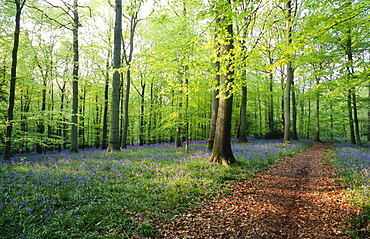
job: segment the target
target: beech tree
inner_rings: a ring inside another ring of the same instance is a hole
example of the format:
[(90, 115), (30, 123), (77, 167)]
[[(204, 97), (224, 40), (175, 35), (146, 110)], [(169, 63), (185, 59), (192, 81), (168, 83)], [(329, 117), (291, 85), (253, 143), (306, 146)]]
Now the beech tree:
[(220, 16), (219, 27), (218, 31), (221, 39), (222, 39), (220, 53), (222, 61), (220, 81), (220, 95), (218, 111), (216, 124), (215, 139), (210, 161), (222, 163), (224, 165), (235, 163), (236, 161), (231, 148), (230, 137), (231, 139), (231, 128), (232, 106), (233, 97), (232, 93), (234, 77), (234, 51), (233, 26), (231, 16), (231, 1), (220, 0), (220, 5), (225, 13)]
[(112, 89), (111, 108), (110, 131), (108, 151), (115, 151), (120, 149), (119, 132), (119, 115), (120, 93), (120, 85), (121, 81), (120, 79), (121, 57), (121, 52), (122, 30), (122, 0), (115, 0), (115, 17), (114, 38), (113, 61), (113, 67), (114, 71), (113, 74)]
[[(208, 140), (208, 150), (215, 146), (212, 160), (228, 164), (234, 160), (231, 149), (230, 137), (235, 137), (244, 142), (247, 136), (283, 138), (282, 129), (287, 122), (282, 115), (290, 113), (289, 140), (294, 138), (295, 128), (298, 137), (305, 137), (318, 140), (338, 140), (336, 136), (346, 137), (356, 143), (363, 142), (368, 124), (368, 108), (365, 103), (368, 99), (369, 31), (367, 26), (369, 1), (322, 1), (318, 4), (317, 0), (293, 1), (200, 1), (188, 0), (154, 1), (152, 13), (143, 18), (147, 1), (128, 1), (123, 11), (115, 16), (126, 17), (127, 27), (117, 31), (115, 43), (113, 39), (114, 12), (118, 9), (101, 0), (83, 1), (88, 8), (79, 7), (76, 0), (50, 1), (42, 0), (27, 2), (28, 14), (21, 14), (25, 22), (19, 29), (26, 34), (20, 35), (17, 70), (17, 91), (14, 98), (13, 130), (11, 135), (13, 152), (24, 152), (67, 149), (72, 147), (72, 125), (77, 126), (78, 149), (101, 146), (106, 149), (109, 129), (109, 151), (118, 150), (125, 145), (134, 144), (140, 145), (166, 142), (179, 143), (195, 140)], [(11, 43), (15, 23), (10, 21), (12, 1), (0, 2), (0, 42), (0, 113), (5, 120), (7, 112), (4, 99), (8, 98), (8, 80), (11, 76)], [(73, 26), (78, 26), (78, 66), (74, 52)], [(7, 125), (4, 119), (0, 127), (3, 147)], [(78, 6), (79, 24), (75, 24), (74, 10)], [(294, 71), (294, 83), (287, 84), (287, 76), (292, 76)], [(77, 92), (79, 104), (72, 104)], [(73, 87), (77, 82), (73, 76), (77, 76), (80, 87)], [(122, 133), (127, 122), (126, 136)], [(291, 93), (284, 99), (289, 87)], [(93, 17), (85, 18), (90, 12)], [(351, 129), (349, 122), (354, 122)]]

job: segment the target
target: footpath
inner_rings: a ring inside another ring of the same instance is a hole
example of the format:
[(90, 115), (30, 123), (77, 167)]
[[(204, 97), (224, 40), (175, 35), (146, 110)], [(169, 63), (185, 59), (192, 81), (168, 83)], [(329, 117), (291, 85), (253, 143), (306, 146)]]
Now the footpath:
[(194, 209), (158, 226), (158, 232), (155, 238), (221, 238), (234, 239), (251, 238), (255, 239), (262, 238), (321, 238), (348, 238), (341, 229), (345, 226), (345, 220), (349, 215), (350, 204), (346, 199), (346, 194), (334, 184), (335, 170), (331, 167), (319, 162), (327, 153), (327, 149), (331, 145), (317, 144), (293, 157), (287, 157), (270, 168), (247, 180), (234, 183), (231, 192), (206, 201)]

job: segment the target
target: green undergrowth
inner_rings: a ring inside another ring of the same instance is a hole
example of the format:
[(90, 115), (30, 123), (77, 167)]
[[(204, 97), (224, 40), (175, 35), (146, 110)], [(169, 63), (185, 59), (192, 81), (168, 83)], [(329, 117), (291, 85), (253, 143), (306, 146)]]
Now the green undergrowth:
[(352, 216), (348, 218), (350, 227), (347, 228), (348, 234), (354, 238), (370, 238), (370, 145), (368, 144), (361, 146), (357, 146), (343, 143), (335, 145), (334, 154), (333, 152), (334, 165), (338, 170), (338, 181), (351, 195), (351, 201), (353, 204), (354, 208), (349, 208), (348, 211), (352, 211)]
[(278, 159), (288, 155), (292, 156), (308, 147), (312, 143), (296, 141), (288, 145), (275, 141), (264, 141), (260, 140), (243, 144), (233, 143), (233, 150), (238, 163), (229, 167), (207, 162), (211, 154), (205, 150), (205, 142), (191, 144), (189, 151), (168, 146), (144, 147), (112, 153), (101, 152), (57, 155), (34, 158), (25, 156), (11, 162), (0, 161), (0, 238), (114, 238), (147, 237), (154, 236), (157, 221), (168, 219), (201, 202), (202, 199), (212, 197), (221, 192), (229, 189), (230, 181), (244, 179), (274, 163)]

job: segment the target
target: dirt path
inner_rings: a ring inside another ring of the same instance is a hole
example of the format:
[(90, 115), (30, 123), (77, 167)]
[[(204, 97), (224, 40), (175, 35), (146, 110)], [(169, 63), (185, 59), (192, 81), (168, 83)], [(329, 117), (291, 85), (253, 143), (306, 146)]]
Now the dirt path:
[(332, 168), (319, 163), (319, 159), (323, 156), (328, 145), (318, 144), (291, 158), (287, 158), (265, 171), (246, 181), (238, 182), (233, 185), (232, 194), (220, 196), (214, 199), (205, 202), (195, 209), (159, 226), (158, 233), (155, 238), (268, 238), (348, 238), (342, 232), (343, 220), (347, 215), (347, 209), (351, 206), (345, 200), (345, 195), (340, 189), (335, 187), (332, 180), (334, 173)]

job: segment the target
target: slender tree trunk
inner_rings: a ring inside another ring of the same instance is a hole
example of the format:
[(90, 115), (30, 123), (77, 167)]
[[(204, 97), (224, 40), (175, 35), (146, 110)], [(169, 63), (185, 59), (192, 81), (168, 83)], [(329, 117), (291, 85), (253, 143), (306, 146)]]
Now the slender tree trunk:
[(19, 42), (20, 28), (20, 23), (21, 13), (24, 6), (26, 0), (21, 1), (19, 0), (15, 0), (16, 8), (15, 25), (16, 23), (14, 34), (14, 38), (12, 54), (12, 60), (11, 75), (9, 93), (9, 97), (7, 114), (6, 125), (6, 138), (4, 151), (3, 158), (5, 160), (10, 160), (11, 155), (12, 132), (13, 126), (14, 112), (15, 90), (16, 86), (17, 70), (17, 62)]
[[(221, 44), (222, 54), (227, 60), (224, 64), (225, 69), (225, 73), (222, 73), (221, 78), (221, 82), (222, 90), (220, 96), (217, 121), (216, 126), (215, 139), (212, 154), (210, 160), (212, 162), (219, 162), (225, 165), (231, 164), (237, 162), (232, 152), (230, 139), (231, 137), (232, 104), (233, 97), (231, 92), (233, 84), (234, 77), (233, 64), (233, 59), (234, 57), (233, 52), (234, 48), (233, 35), (233, 26), (230, 20), (223, 19), (219, 22), (223, 24), (223, 25), (227, 24), (225, 31), (226, 36), (221, 36), (223, 39), (223, 43)], [(229, 0), (228, 3), (231, 8), (231, 1)]]
[(352, 105), (352, 90), (349, 90), (347, 94), (347, 105), (349, 121), (350, 133), (350, 140), (351, 144), (356, 144), (356, 142), (354, 130), (353, 118)]
[(240, 115), (241, 113), (240, 120), (241, 120), (240, 125), (241, 123), (240, 131), (240, 135), (239, 142), (248, 142), (247, 137), (247, 122), (246, 117), (247, 99), (247, 88), (246, 86), (242, 86), (242, 93)]
[(310, 128), (311, 116), (311, 101), (309, 98), (308, 103), (308, 110), (307, 125), (307, 132), (306, 136), (307, 134), (306, 138), (309, 139), (310, 139), (310, 134), (311, 126)]
[(178, 148), (182, 147), (181, 133), (182, 117), (181, 111), (182, 107), (182, 99), (183, 89), (182, 91), (183, 84), (182, 77), (182, 73), (180, 73), (179, 76), (178, 86), (180, 90), (178, 91), (177, 100), (177, 115), (175, 133), (174, 144), (176, 148)]
[(125, 93), (124, 110), (123, 133), (122, 131), (122, 135), (121, 146), (122, 149), (127, 147), (128, 126), (129, 124), (129, 99), (130, 93), (131, 75), (130, 64), (128, 64), (129, 69), (127, 70), (126, 75), (126, 89)]
[(216, 32), (215, 36), (216, 42), (217, 42), (215, 47), (216, 55), (216, 60), (214, 64), (215, 74), (214, 82), (215, 86), (214, 89), (212, 93), (212, 103), (211, 120), (210, 129), (208, 137), (207, 150), (212, 151), (214, 143), (215, 134), (216, 128), (217, 115), (218, 115), (219, 100), (218, 96), (219, 92), (218, 88), (220, 84), (220, 63), (219, 59), (220, 55), (220, 45), (217, 41), (218, 35), (218, 31), (217, 27), (220, 21), (220, 17), (216, 17)]
[(334, 116), (333, 109), (333, 104), (334, 103), (330, 102), (330, 130), (331, 128), (330, 133), (330, 138), (333, 143), (334, 137), (334, 119), (333, 114)]
[[(286, 80), (285, 97), (284, 118), (284, 137), (283, 141), (286, 142), (290, 142), (290, 101), (291, 87), (293, 80), (293, 72), (291, 60), (291, 54), (288, 54), (288, 61), (286, 65), (287, 76)], [(289, 47), (292, 43), (292, 7), (291, 8), (292, 1), (288, 0), (286, 4), (286, 22), (287, 44)]]
[(145, 144), (144, 136), (145, 134), (145, 124), (144, 120), (145, 112), (145, 90), (146, 84), (142, 82), (141, 83), (141, 92), (140, 96), (141, 98), (140, 113), (140, 120), (139, 125), (140, 123), (139, 138), (139, 145), (142, 146)]
[[(272, 69), (269, 73), (269, 103), (268, 116), (268, 120), (269, 132), (272, 133), (275, 131), (274, 126), (274, 113), (273, 96), (273, 73)], [(270, 57), (270, 65), (273, 65), (273, 61)]]
[[(344, 48), (346, 53), (347, 59), (347, 67), (346, 65), (348, 78), (349, 85), (351, 84), (351, 80), (353, 79), (354, 70), (353, 65), (353, 56), (352, 45), (351, 30), (347, 30), (347, 35), (346, 44)], [(351, 89), (348, 90), (347, 100), (348, 108), (348, 112), (350, 128), (350, 138), (351, 144), (356, 144), (356, 138), (355, 134), (354, 123), (352, 105), (354, 100), (352, 97), (354, 96)]]
[(86, 87), (84, 87), (80, 99), (81, 104), (79, 108), (80, 115), (79, 118), (79, 124), (80, 126), (78, 132), (80, 133), (78, 134), (80, 139), (79, 141), (81, 141), (79, 147), (80, 149), (84, 150), (86, 146), (86, 139), (85, 134), (86, 130), (85, 119), (84, 114), (85, 116), (85, 111), (86, 93)]
[(359, 127), (359, 123), (357, 110), (356, 93), (354, 89), (352, 92), (353, 111), (354, 119), (355, 133), (356, 145), (362, 145), (361, 140), (360, 132)]
[(44, 119), (46, 107), (46, 99), (47, 79), (47, 73), (43, 74), (41, 69), (41, 73), (43, 76), (43, 83), (42, 98), (40, 116), (39, 115), (40, 118), (37, 123), (37, 130), (38, 134), (39, 142), (36, 143), (36, 152), (41, 154), (45, 152), (45, 146), (43, 146), (43, 138), (45, 131), (45, 124)]
[(370, 143), (370, 83), (368, 86), (368, 113), (367, 111), (368, 115), (368, 123), (367, 130), (368, 128), (367, 137), (367, 141), (369, 141)]
[(156, 142), (155, 139), (152, 139), (152, 133), (151, 133), (154, 123), (155, 119), (155, 115), (153, 111), (154, 100), (153, 95), (154, 82), (152, 81), (150, 84), (150, 109), (148, 127), (148, 132), (147, 130), (148, 138), (148, 143), (149, 145)]
[[(130, 32), (128, 52), (127, 52), (124, 44), (124, 59), (126, 63), (127, 68), (126, 77), (126, 87), (124, 107), (124, 117), (122, 137), (121, 144), (121, 148), (126, 148), (127, 146), (128, 129), (129, 123), (129, 98), (130, 94), (131, 76), (131, 63), (133, 58), (134, 46), (134, 42), (136, 29), (139, 22), (138, 14), (141, 7), (142, 2), (140, 1), (133, 1), (131, 6), (134, 11), (131, 15), (130, 20)], [(125, 41), (122, 42), (125, 44)]]
[(296, 94), (296, 90), (294, 86), (294, 78), (293, 76), (291, 80), (292, 82), (292, 117), (292, 140), (298, 140), (297, 127), (297, 109)]
[(101, 118), (101, 106), (99, 106), (99, 96), (100, 95), (96, 94), (95, 99), (95, 105), (96, 103), (95, 110), (96, 112), (94, 125), (95, 139), (95, 148), (98, 149), (100, 145), (101, 140), (100, 138), (101, 132), (100, 128)]
[(320, 81), (317, 77), (316, 79), (316, 84), (317, 88), (316, 95), (316, 119), (315, 117), (316, 123), (316, 135), (314, 141), (317, 142), (322, 142), (320, 138), (320, 94), (318, 86), (320, 82), (318, 81)]
[[(217, 115), (218, 115), (219, 99), (218, 97), (219, 91), (218, 89), (214, 89), (212, 95), (212, 108), (210, 129), (208, 139), (207, 150), (211, 151), (213, 148), (215, 136), (216, 127)], [(219, 86), (220, 78), (219, 72), (220, 64), (218, 60), (215, 64), (215, 67), (217, 72), (215, 77), (216, 87), (218, 87)]]
[[(186, 93), (185, 98), (185, 113), (184, 117), (185, 121), (185, 149), (188, 150), (189, 150), (189, 117), (188, 113), (189, 105), (189, 93), (188, 95), (189, 89), (189, 83), (187, 74), (185, 74), (185, 89)], [(187, 72), (187, 68), (186, 71), (184, 72)]]
[(78, 152), (78, 99), (79, 101), (78, 92), (79, 67), (79, 47), (78, 36), (79, 24), (78, 5), (77, 0), (74, 0), (73, 11), (73, 18), (74, 22), (72, 32), (73, 30), (73, 50), (74, 54), (73, 59), (73, 69), (72, 76), (73, 74), (72, 91), (72, 114), (71, 135), (71, 141), (70, 152)]
[(110, 133), (108, 149), (107, 148), (108, 152), (116, 151), (120, 149), (119, 130), (119, 117), (120, 95), (120, 74), (118, 70), (121, 66), (121, 48), (122, 26), (122, 0), (116, 0), (115, 3), (116, 8), (115, 13), (115, 20), (114, 39), (113, 62), (113, 69), (114, 69), (112, 86), (111, 111)]

